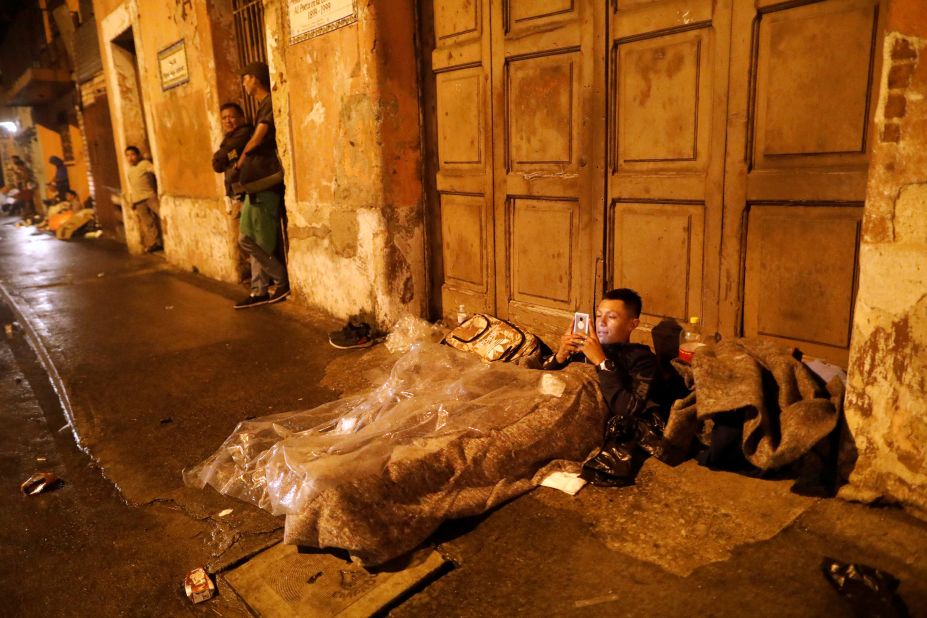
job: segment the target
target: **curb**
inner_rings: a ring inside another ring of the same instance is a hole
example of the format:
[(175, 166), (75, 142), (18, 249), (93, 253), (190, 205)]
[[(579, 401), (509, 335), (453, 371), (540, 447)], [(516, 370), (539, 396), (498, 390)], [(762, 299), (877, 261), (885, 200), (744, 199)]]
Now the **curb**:
[(12, 310), (26, 335), (26, 338), (36, 355), (49, 378), (52, 386), (59, 399), (62, 409), (75, 441), (76, 445), (82, 452), (87, 453), (87, 449), (82, 443), (75, 422), (71, 401), (63, 380), (54, 363), (48, 350), (33, 324), (38, 320), (24, 301), (19, 301), (3, 282), (0, 282), (0, 296)]

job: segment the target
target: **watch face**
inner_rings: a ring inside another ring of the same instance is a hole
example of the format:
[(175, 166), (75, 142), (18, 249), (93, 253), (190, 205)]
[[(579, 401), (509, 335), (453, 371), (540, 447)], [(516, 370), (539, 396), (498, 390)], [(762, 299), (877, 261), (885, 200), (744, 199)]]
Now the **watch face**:
[(605, 359), (600, 365), (603, 370), (610, 371), (614, 371), (615, 365), (613, 361), (609, 359)]

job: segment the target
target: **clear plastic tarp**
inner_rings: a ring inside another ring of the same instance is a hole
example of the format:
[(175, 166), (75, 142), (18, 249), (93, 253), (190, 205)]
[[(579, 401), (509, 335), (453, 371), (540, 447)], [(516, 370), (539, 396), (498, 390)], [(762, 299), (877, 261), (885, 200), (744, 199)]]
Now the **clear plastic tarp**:
[(426, 323), (415, 325), (406, 321), (397, 325), (404, 341), (395, 349), (404, 349), (384, 383), (370, 391), (331, 402), (309, 410), (278, 414), (240, 423), (218, 451), (201, 464), (183, 473), (186, 484), (201, 488), (211, 484), (217, 491), (252, 503), (275, 514), (286, 514), (285, 542), (347, 549), (364, 564), (378, 564), (416, 548), (445, 519), (476, 515), (534, 487), (548, 470), (564, 468), (564, 461), (580, 461), (601, 441), (606, 412), (592, 366), (575, 364), (555, 373), (496, 363), (486, 364), (474, 356), (434, 342), (434, 330)]

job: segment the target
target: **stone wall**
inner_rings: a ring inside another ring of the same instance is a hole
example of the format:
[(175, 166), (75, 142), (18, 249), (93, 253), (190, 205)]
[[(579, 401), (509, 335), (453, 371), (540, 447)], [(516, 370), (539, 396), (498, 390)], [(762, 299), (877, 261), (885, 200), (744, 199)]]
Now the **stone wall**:
[(856, 443), (858, 459), (849, 485), (842, 490), (843, 497), (868, 501), (879, 499), (903, 503), (927, 513), (927, 16), (922, 0), (892, 0), (887, 18), (880, 100), (875, 115), (879, 135), (873, 148), (860, 253), (860, 277), (852, 339), (846, 414), (848, 424)]
[[(221, 177), (211, 170), (211, 155), (222, 136), (218, 107), (236, 90), (238, 78), (230, 65), (231, 11), (227, 2), (181, 2), (174, 0), (131, 0), (115, 5), (97, 0), (95, 10), (99, 26), (101, 49), (107, 81), (115, 141), (125, 189), (126, 173), (123, 152), (130, 143), (150, 153), (157, 174), (165, 252), (170, 263), (225, 281), (238, 281), (237, 235)], [(183, 39), (189, 75), (189, 82), (166, 90), (162, 89), (158, 52)], [(131, 252), (141, 251), (136, 218), (131, 209), (124, 208), (127, 243)], [(136, 56), (111, 42), (124, 33), (130, 27)]]
[(289, 267), (292, 286), (299, 298), (340, 318), (361, 312), (386, 326), (405, 310), (422, 316), (427, 305), (422, 205), (420, 113), (415, 42), (416, 25), (413, 0), (376, 0), (358, 3), (358, 22), (294, 45), (289, 45), (285, 2), (270, 0), (264, 5), (279, 151), (286, 171), (286, 199), (289, 221)]

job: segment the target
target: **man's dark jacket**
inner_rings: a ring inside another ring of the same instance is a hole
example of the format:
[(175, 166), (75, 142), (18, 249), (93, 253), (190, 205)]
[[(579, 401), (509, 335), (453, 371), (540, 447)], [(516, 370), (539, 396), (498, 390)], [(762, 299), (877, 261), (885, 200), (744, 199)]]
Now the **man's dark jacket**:
[(226, 195), (233, 196), (235, 192), (232, 187), (237, 180), (237, 171), (234, 166), (244, 147), (248, 142), (254, 128), (249, 124), (244, 124), (224, 136), (218, 150), (213, 154), (212, 165), (215, 172), (225, 174)]

